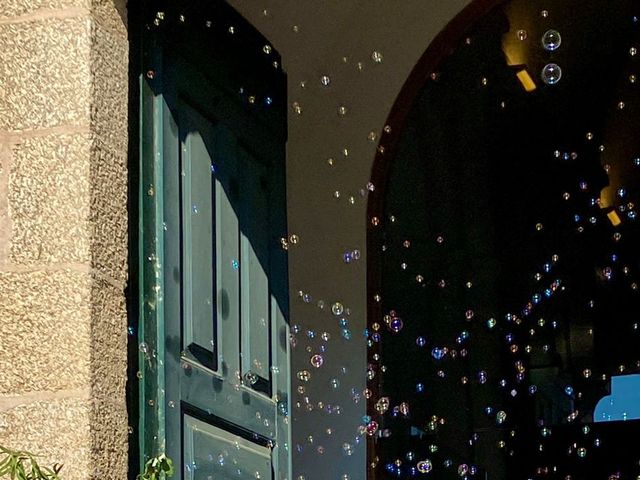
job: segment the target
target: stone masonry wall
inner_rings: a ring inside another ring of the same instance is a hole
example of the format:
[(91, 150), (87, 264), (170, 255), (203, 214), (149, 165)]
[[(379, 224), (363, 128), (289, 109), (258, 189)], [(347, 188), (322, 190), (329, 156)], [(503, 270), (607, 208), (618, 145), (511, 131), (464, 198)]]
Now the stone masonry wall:
[(124, 289), (127, 278), (127, 131), (128, 49), (124, 0), (62, 0), (1, 0), (0, 5), (0, 445), (42, 453), (44, 464), (63, 463), (64, 480), (126, 479), (128, 426), (125, 402), (126, 362), (126, 320)]

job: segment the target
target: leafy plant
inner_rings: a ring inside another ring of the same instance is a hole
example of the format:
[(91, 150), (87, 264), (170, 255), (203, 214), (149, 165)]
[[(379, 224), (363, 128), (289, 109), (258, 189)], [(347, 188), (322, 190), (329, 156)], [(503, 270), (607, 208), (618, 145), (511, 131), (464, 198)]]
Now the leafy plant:
[(173, 475), (174, 469), (172, 460), (163, 453), (150, 459), (146, 462), (144, 472), (136, 476), (137, 480), (159, 480)]
[(13, 480), (61, 480), (58, 474), (62, 467), (62, 464), (54, 464), (52, 468), (40, 466), (35, 458), (38, 456), (29, 452), (20, 450), (14, 451), (0, 445), (0, 477), (9, 477)]

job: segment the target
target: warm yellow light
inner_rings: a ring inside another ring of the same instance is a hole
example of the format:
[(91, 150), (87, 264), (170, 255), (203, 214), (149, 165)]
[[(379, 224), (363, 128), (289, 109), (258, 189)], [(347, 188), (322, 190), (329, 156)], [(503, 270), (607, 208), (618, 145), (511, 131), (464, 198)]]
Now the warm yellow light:
[(526, 69), (517, 72), (517, 77), (523, 86), (526, 92), (530, 92), (535, 91), (537, 87), (535, 83), (530, 75)]
[(617, 226), (621, 224), (621, 220), (616, 211), (610, 211), (607, 215), (607, 216), (613, 225), (613, 226)]

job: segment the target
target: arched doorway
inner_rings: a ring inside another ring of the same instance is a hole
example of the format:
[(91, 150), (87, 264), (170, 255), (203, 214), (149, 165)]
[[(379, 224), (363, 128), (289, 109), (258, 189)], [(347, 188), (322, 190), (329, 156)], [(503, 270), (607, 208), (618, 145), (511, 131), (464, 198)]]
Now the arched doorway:
[[(636, 478), (639, 458), (625, 439), (640, 432), (636, 376), (640, 367), (640, 331), (636, 316), (640, 305), (638, 271), (640, 260), (636, 207), (640, 190), (639, 97), (637, 87), (638, 6), (633, 2), (567, 1), (549, 3), (514, 0), (472, 3), (435, 41), (411, 75), (391, 114), (372, 176), (376, 188), (369, 203), (369, 390), (370, 478), (406, 478), (428, 474), (432, 478), (528, 479), (533, 478)], [(618, 385), (632, 384), (628, 392), (617, 395)]]

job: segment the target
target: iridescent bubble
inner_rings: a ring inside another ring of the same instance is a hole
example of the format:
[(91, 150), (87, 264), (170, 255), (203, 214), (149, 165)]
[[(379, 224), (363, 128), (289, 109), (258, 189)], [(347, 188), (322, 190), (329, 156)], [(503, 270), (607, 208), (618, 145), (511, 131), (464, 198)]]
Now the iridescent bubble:
[(497, 412), (496, 417), (496, 422), (499, 424), (501, 424), (505, 422), (507, 417), (507, 415), (505, 411), (501, 410)]
[(320, 77), (320, 83), (325, 87), (330, 85), (331, 81), (330, 77), (328, 75), (324, 75)]
[(469, 473), (469, 469), (468, 465), (464, 464), (460, 464), (458, 468), (458, 474), (460, 477), (464, 477)]
[(342, 446), (343, 453), (347, 456), (351, 456), (353, 453), (353, 446), (351, 443), (345, 442)]
[(546, 31), (542, 37), (542, 44), (545, 50), (550, 51), (555, 51), (560, 47), (561, 43), (561, 36), (559, 32), (555, 30), (551, 29)]
[(334, 302), (331, 308), (333, 314), (336, 316), (342, 315), (343, 311), (344, 313), (344, 308), (343, 304), (339, 302)]
[(421, 336), (416, 338), (416, 345), (420, 347), (424, 347), (426, 345), (426, 341), (425, 337)]
[(548, 63), (543, 69), (541, 73), (541, 77), (545, 84), (549, 85), (553, 85), (557, 84), (560, 80), (562, 76), (562, 70), (557, 64), (553, 63)]
[(398, 333), (403, 327), (403, 322), (401, 318), (397, 317), (393, 317), (390, 323), (389, 324), (389, 329), (394, 333)]
[(416, 392), (418, 393), (422, 393), (424, 391), (424, 387), (425, 388), (423, 383), (417, 383), (416, 386)]
[(338, 389), (340, 385), (340, 381), (336, 378), (332, 378), (330, 381), (330, 384), (333, 389)]
[(403, 402), (397, 407), (399, 408), (399, 412), (405, 417), (409, 415), (409, 405), (407, 402)]
[(316, 368), (320, 368), (323, 364), (324, 360), (322, 356), (318, 354), (314, 354), (310, 359), (310, 364)]
[(378, 424), (377, 422), (372, 420), (368, 423), (366, 427), (366, 431), (367, 435), (372, 436), (377, 432), (378, 428)]
[(419, 461), (416, 466), (417, 470), (421, 473), (427, 473), (431, 472), (432, 468), (432, 464), (431, 460), (427, 459), (425, 460)]
[(566, 387), (565, 385), (564, 391), (566, 395), (571, 396), (574, 392), (574, 390), (572, 386), (571, 385), (567, 385)]
[(516, 34), (518, 40), (523, 41), (527, 39), (528, 35), (527, 31), (523, 29), (519, 29)]
[(249, 371), (244, 374), (244, 381), (245, 385), (249, 385), (251, 386), (256, 384), (258, 380), (258, 375), (250, 371)]
[(297, 378), (302, 381), (307, 382), (309, 381), (311, 377), (311, 373), (307, 370), (303, 370), (298, 372), (297, 373)]
[(437, 360), (440, 360), (445, 357), (445, 353), (444, 349), (438, 347), (434, 347), (431, 353), (433, 358)]
[(375, 407), (376, 411), (377, 411), (381, 414), (385, 413), (388, 409), (390, 405), (390, 401), (388, 397), (382, 397), (376, 402)]

